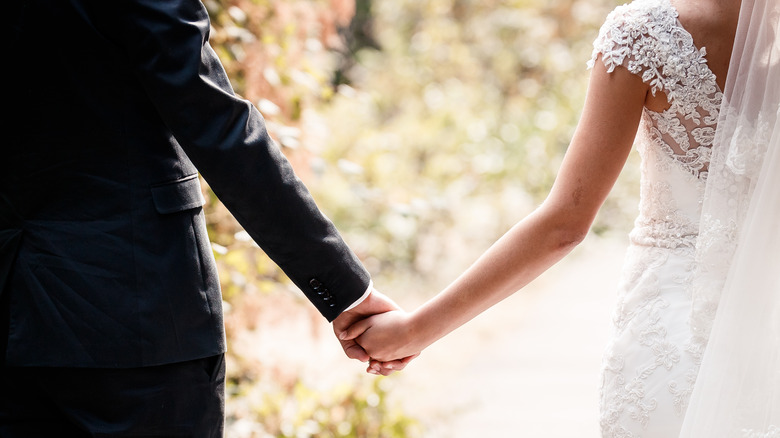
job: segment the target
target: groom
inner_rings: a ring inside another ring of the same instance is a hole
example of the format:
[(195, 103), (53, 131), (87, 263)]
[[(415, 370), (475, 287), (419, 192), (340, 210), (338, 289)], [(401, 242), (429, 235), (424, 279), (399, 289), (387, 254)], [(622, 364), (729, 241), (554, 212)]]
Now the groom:
[[(394, 309), (396, 304), (372, 289), (369, 274), (322, 213), (266, 131), (262, 117), (251, 104), (235, 96), (219, 60), (208, 44), (209, 19), (199, 0), (31, 0), (12, 3), (10, 53), (14, 68), (8, 85), (11, 133), (0, 157), (0, 347), (0, 437), (43, 436), (178, 436), (219, 437), (223, 431), (225, 342), (219, 284), (204, 221), (198, 171), (250, 235), (281, 268), (339, 333), (360, 318)], [(341, 341), (347, 356), (367, 361), (367, 354), (354, 342)]]

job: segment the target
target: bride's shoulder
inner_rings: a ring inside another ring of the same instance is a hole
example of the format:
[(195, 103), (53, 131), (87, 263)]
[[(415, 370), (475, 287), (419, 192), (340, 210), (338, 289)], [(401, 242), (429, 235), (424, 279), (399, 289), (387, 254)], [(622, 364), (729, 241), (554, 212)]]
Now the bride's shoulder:
[(675, 23), (677, 19), (677, 11), (672, 5), (669, 0), (635, 0), (629, 3), (618, 6), (608, 15), (602, 28), (618, 28), (626, 32), (633, 31), (640, 31), (647, 34), (651, 29), (659, 27), (669, 27)]
[(670, 34), (677, 28), (677, 12), (672, 6), (669, 0), (633, 0), (635, 1), (617, 7), (609, 13), (595, 41), (592, 57), (588, 64), (591, 68), (597, 57), (601, 56), (602, 60), (610, 72), (617, 66), (625, 63), (631, 60), (635, 61), (628, 66), (630, 71), (637, 73), (645, 66), (661, 62), (661, 58), (674, 49), (669, 45), (673, 39)]

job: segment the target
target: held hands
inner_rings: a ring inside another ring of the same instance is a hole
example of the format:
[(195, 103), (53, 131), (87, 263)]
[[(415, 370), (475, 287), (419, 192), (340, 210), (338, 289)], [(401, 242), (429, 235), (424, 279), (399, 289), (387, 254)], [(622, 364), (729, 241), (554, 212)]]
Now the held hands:
[[(426, 345), (416, 336), (412, 327), (412, 315), (399, 309), (374, 315), (356, 322), (340, 334), (342, 342), (356, 342), (371, 359), (367, 373), (387, 375), (391, 372), (401, 369), (420, 353)], [(401, 368), (397, 368), (400, 364)]]
[(410, 321), (410, 314), (400, 310), (392, 311), (372, 316), (357, 322), (347, 329), (343, 336), (343, 340), (355, 340), (375, 361), (387, 361), (416, 354), (421, 350), (416, 348), (411, 338)]
[[(365, 362), (369, 361), (371, 357), (364, 347), (354, 339), (367, 329), (358, 331), (352, 328), (358, 323), (366, 321), (369, 316), (380, 315), (393, 311), (400, 311), (400, 307), (389, 298), (374, 289), (365, 300), (353, 308), (340, 314), (333, 322), (333, 329), (346, 355), (350, 358)], [(397, 356), (382, 362), (372, 360), (367, 371), (374, 374), (388, 375), (395, 371), (401, 371), (417, 354), (403, 356)], [(361, 324), (358, 328), (365, 326)]]

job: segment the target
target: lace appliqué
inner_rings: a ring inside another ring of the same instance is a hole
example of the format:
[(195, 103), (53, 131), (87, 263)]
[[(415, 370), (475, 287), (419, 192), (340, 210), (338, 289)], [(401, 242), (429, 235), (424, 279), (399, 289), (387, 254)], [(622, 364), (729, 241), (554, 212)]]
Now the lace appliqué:
[[(605, 355), (603, 369), (601, 429), (604, 437), (639, 437), (669, 421), (669, 408), (682, 420), (692, 394), (705, 344), (690, 341), (686, 303), (691, 299), (691, 284), (696, 273), (694, 254), (698, 244), (702, 201), (704, 197), (720, 107), (723, 96), (705, 59), (706, 49), (696, 49), (692, 37), (680, 24), (677, 13), (667, 0), (636, 0), (630, 4), (618, 7), (609, 15), (595, 42), (590, 67), (600, 58), (609, 73), (619, 66), (641, 77), (654, 95), (660, 91), (667, 97), (669, 108), (659, 113), (645, 108), (636, 144), (642, 159), (639, 214), (630, 236), (632, 245), (627, 256), (621, 292), (614, 318), (614, 342)], [(664, 413), (654, 420), (654, 411), (665, 408)]]
[[(678, 298), (685, 299), (685, 285), (691, 281), (694, 270), (690, 262), (693, 248), (673, 248), (633, 246), (628, 251), (621, 288), (621, 292), (613, 319), (616, 340), (630, 335), (632, 343), (630, 358), (610, 348), (605, 353), (603, 365), (602, 402), (600, 422), (603, 436), (608, 437), (639, 438), (637, 431), (647, 428), (659, 403), (669, 403), (681, 419), (685, 412), (696, 378), (697, 371), (684, 345), (674, 342), (668, 327), (668, 309)], [(656, 385), (658, 381), (673, 375), (681, 376), (683, 381), (673, 379), (667, 382), (667, 393), (648, 392), (647, 388)], [(680, 267), (674, 276), (659, 278), (655, 273), (671, 262)], [(676, 291), (671, 296), (661, 290), (668, 290), (672, 284)], [(638, 427), (631, 428), (627, 420), (634, 423)]]
[[(673, 185), (665, 181), (646, 178), (640, 183), (640, 213), (635, 221), (635, 225), (629, 236), (632, 243), (639, 245), (672, 249), (679, 248), (692, 248), (696, 247), (699, 225), (697, 220), (687, 215), (677, 207), (677, 199)], [(656, 163), (655, 159), (648, 157), (644, 160), (643, 167), (650, 163)], [(703, 187), (696, 187), (698, 191), (703, 191)], [(693, 185), (699, 185), (694, 180)]]
[(650, 119), (642, 128), (648, 131), (653, 143), (675, 159), (681, 166), (692, 174), (706, 178), (708, 164), (722, 97), (714, 75), (706, 63), (706, 48), (697, 49), (690, 34), (680, 24), (677, 13), (668, 0), (636, 0), (632, 3), (616, 8), (608, 17), (595, 42), (592, 57), (588, 64), (591, 69), (599, 56), (610, 73), (618, 66), (623, 66), (649, 84), (653, 95), (660, 91), (666, 94), (670, 107), (662, 112), (644, 110)]
[(675, 381), (669, 382), (668, 389), (673, 396), (673, 402), (675, 411), (678, 415), (682, 415), (686, 412), (688, 405), (696, 380), (698, 373), (698, 368), (690, 368), (685, 377), (685, 386), (681, 387), (679, 383)]

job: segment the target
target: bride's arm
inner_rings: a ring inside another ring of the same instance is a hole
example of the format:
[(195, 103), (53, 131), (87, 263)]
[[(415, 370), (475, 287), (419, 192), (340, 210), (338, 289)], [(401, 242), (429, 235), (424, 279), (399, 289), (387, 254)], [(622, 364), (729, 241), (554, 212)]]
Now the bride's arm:
[(592, 72), (582, 116), (550, 193), (541, 206), (514, 226), (488, 249), (481, 257), (449, 286), (412, 313), (391, 313), (378, 316), (353, 326), (347, 336), (352, 337), (362, 334), (357, 340), (375, 360), (385, 361), (414, 354), (526, 285), (570, 252), (586, 235), (599, 209), (616, 181), (631, 149), (648, 89), (639, 77), (620, 67), (608, 74), (601, 61), (596, 63)]

